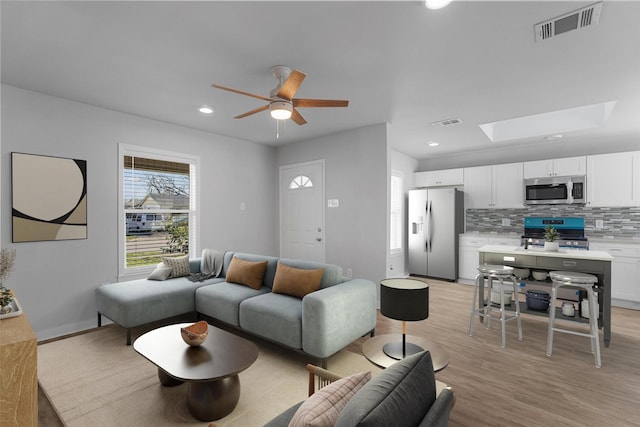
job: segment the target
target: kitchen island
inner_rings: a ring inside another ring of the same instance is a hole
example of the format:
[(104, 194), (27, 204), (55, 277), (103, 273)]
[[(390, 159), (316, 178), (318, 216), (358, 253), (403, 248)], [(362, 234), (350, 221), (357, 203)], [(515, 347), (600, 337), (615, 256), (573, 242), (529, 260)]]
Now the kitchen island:
[[(609, 253), (602, 251), (578, 250), (571, 250), (545, 251), (541, 248), (532, 248), (526, 249), (518, 246), (486, 245), (479, 248), (479, 264), (493, 264), (547, 271), (553, 271), (558, 270), (580, 272), (592, 274), (598, 277), (596, 288), (598, 294), (599, 312), (598, 326), (603, 329), (604, 344), (608, 348), (611, 337), (611, 263), (613, 258)], [(479, 309), (484, 303), (484, 287), (480, 287)]]

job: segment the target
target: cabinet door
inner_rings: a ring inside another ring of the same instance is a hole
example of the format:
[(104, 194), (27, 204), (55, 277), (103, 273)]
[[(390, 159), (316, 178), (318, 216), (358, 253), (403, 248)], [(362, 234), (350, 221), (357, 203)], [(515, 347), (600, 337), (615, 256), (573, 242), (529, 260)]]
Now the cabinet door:
[(436, 180), (436, 185), (463, 185), (464, 180), (463, 179), (463, 171), (462, 167), (457, 169), (452, 169), (442, 170), (438, 171), (438, 176)]
[(640, 302), (640, 258), (625, 257), (621, 256), (619, 257), (615, 256), (615, 252), (611, 252), (615, 257), (612, 263), (612, 282), (611, 297), (615, 299), (634, 302)]
[(576, 156), (578, 157), (562, 158), (553, 160), (553, 172), (554, 176), (561, 176), (586, 175), (586, 156)]
[(523, 179), (536, 178), (547, 177), (553, 175), (553, 162), (550, 160), (541, 160), (539, 161), (534, 161), (524, 162), (523, 167)]
[(621, 153), (587, 156), (587, 205), (592, 206), (640, 206), (640, 152), (626, 152)]
[(437, 175), (436, 171), (425, 171), (421, 172), (414, 172), (414, 186), (419, 188), (422, 187), (427, 187), (434, 186), (437, 180)]
[(523, 208), (523, 163), (517, 163), (494, 165), (492, 173), (493, 201), (492, 207), (499, 208)]
[(465, 208), (487, 208), (492, 207), (492, 166), (481, 166), (477, 167), (464, 168), (464, 186)]
[(488, 243), (488, 238), (477, 236), (469, 236), (461, 235), (459, 239), (459, 278), (461, 279), (474, 280), (478, 272), (477, 268), (479, 261), (479, 254), (478, 249)]

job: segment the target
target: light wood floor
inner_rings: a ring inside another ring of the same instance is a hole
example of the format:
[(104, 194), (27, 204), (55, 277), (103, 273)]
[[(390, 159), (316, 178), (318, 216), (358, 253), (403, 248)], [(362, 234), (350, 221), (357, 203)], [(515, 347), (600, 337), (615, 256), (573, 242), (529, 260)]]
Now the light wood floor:
[[(542, 317), (523, 315), (523, 341), (517, 341), (516, 323), (508, 322), (507, 348), (501, 349), (499, 322), (492, 322), (492, 330), (488, 331), (477, 320), (475, 335), (471, 338), (468, 334), (472, 290), (472, 286), (426, 279), (430, 286), (430, 317), (423, 321), (407, 323), (407, 334), (423, 336), (437, 342), (450, 353), (450, 366), (436, 374), (437, 378), (453, 387), (458, 398), (451, 415), (450, 426), (592, 426), (605, 427), (640, 426), (640, 311), (612, 308), (612, 336), (610, 348), (605, 348), (602, 342), (602, 368), (596, 369), (587, 338), (564, 334), (555, 334), (553, 358), (546, 357), (547, 319)], [(62, 425), (43, 395), (39, 398), (40, 426), (57, 427)], [(401, 333), (401, 323), (378, 314), (376, 334)], [(365, 337), (351, 344), (347, 349), (359, 353)]]
[[(522, 322), (524, 341), (518, 341), (515, 321), (508, 322), (507, 345), (503, 350), (500, 345), (500, 322), (492, 322), (492, 329), (488, 330), (477, 320), (474, 337), (468, 335), (473, 286), (425, 279), (430, 285), (429, 319), (417, 322), (407, 322), (407, 334), (427, 337), (448, 350), (450, 357), (449, 366), (435, 376), (455, 389), (457, 401), (451, 415), (449, 426), (640, 426), (640, 311), (612, 308), (612, 337), (610, 347), (605, 348), (601, 338), (602, 368), (596, 369), (588, 338), (559, 333), (555, 334), (553, 357), (546, 357), (547, 317), (523, 315)], [(401, 323), (378, 314), (376, 334), (401, 333)], [(359, 353), (364, 337), (348, 347)]]

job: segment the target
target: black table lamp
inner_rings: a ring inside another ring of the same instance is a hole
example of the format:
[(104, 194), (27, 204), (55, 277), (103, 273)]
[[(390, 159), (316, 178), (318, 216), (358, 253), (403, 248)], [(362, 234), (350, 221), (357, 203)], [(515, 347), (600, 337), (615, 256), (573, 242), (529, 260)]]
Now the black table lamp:
[(427, 319), (429, 315), (429, 285), (423, 281), (412, 279), (396, 278), (381, 280), (380, 297), (380, 301), (381, 313), (385, 316), (394, 319), (402, 321), (402, 341), (388, 343), (383, 348), (383, 352), (389, 357), (400, 360), (406, 357), (424, 350), (423, 348), (415, 344), (406, 342), (406, 321), (415, 321)]

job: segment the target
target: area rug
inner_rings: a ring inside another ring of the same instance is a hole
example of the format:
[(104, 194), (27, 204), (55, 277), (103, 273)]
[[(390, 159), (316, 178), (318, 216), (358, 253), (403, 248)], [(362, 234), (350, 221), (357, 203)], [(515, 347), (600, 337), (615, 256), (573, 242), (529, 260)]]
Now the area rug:
[[(186, 384), (171, 388), (161, 386), (158, 380), (156, 367), (141, 356), (130, 346), (124, 345), (124, 330), (114, 326), (107, 326), (88, 333), (38, 346), (38, 378), (41, 386), (65, 425), (82, 427), (91, 426), (215, 426), (244, 427), (261, 426), (281, 412), (307, 397), (308, 376), (305, 366), (307, 362), (301, 355), (269, 343), (257, 341), (261, 353), (252, 366), (240, 374), (241, 392), (239, 403), (232, 413), (212, 424), (198, 421), (191, 416), (186, 405)], [(380, 371), (361, 355), (344, 350), (329, 359), (327, 368), (343, 375), (370, 370), (375, 375)]]

